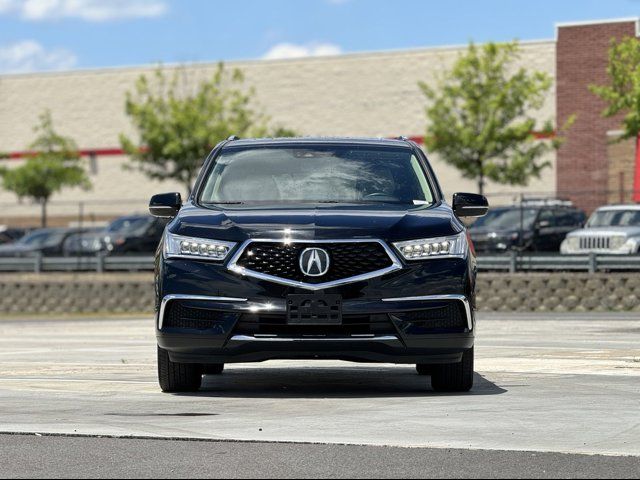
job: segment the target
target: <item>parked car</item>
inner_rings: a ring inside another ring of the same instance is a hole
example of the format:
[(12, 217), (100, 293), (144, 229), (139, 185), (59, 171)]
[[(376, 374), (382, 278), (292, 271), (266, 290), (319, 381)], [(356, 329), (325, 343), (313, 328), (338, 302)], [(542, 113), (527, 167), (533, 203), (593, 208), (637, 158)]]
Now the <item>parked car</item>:
[(106, 229), (88, 234), (81, 234), (75, 235), (68, 239), (64, 247), (65, 255), (69, 256), (86, 255), (95, 255), (101, 252), (111, 255), (140, 254), (153, 254), (160, 242), (167, 220), (155, 218), (149, 215), (133, 215), (120, 218), (112, 222)]
[(67, 238), (79, 232), (79, 229), (59, 228), (47, 228), (34, 230), (17, 241), (9, 244), (0, 245), (0, 257), (25, 257), (40, 254), (44, 256), (63, 256), (63, 245)]
[(233, 138), (215, 148), (200, 173), (194, 190), (183, 206), (179, 193), (153, 196), (149, 208), (153, 215), (173, 219), (167, 228), (157, 255), (156, 283), (159, 380), (163, 392), (198, 390), (204, 374), (219, 374), (229, 362), (257, 362), (272, 359), (318, 359), (415, 364), (419, 374), (430, 375), (433, 388), (439, 391), (468, 391), (473, 386), (476, 260), (460, 217), (480, 217), (488, 211), (487, 199), (475, 194), (455, 194), (452, 206), (448, 206), (424, 152), (409, 140), (310, 139), (240, 140)]
[(521, 205), (492, 208), (488, 215), (477, 220), (470, 228), (470, 234), (477, 253), (502, 253), (513, 250), (524, 251), (540, 251), (557, 252), (568, 233), (584, 225), (586, 218), (585, 213), (573, 206), (570, 202), (544, 200), (546, 201), (524, 201)]
[(0, 225), (0, 245), (3, 245), (7, 244), (12, 243), (24, 236), (27, 232), (27, 229), (17, 228), (8, 228), (10, 227)]
[(640, 205), (612, 205), (599, 208), (590, 216), (585, 228), (571, 232), (563, 243), (560, 251), (564, 254), (585, 254), (589, 253), (616, 254), (626, 255), (631, 254), (640, 254)]

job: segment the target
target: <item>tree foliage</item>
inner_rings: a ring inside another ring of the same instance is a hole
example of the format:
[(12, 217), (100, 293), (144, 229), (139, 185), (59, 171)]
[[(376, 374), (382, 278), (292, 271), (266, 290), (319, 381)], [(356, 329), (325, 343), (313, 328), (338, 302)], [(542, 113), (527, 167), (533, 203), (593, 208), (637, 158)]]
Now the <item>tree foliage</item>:
[[(242, 136), (268, 136), (267, 119), (252, 106), (253, 90), (244, 88), (244, 76), (240, 70), (227, 71), (220, 63), (212, 77), (199, 81), (185, 68), (177, 69), (171, 76), (160, 67), (151, 79), (144, 75), (138, 79), (134, 92), (127, 94), (126, 111), (138, 132), (139, 140), (135, 141), (121, 134), (121, 144), (135, 163), (135, 167), (152, 179), (165, 180), (170, 179), (179, 181), (190, 191), (192, 183), (205, 157), (216, 144), (232, 135)], [(281, 128), (274, 131), (275, 135), (292, 136), (293, 132)]]
[(625, 114), (623, 121), (624, 135), (619, 139), (636, 138), (640, 132), (640, 42), (637, 38), (628, 37), (619, 41), (613, 40), (609, 51), (609, 61), (607, 71), (611, 84), (602, 86), (592, 85), (590, 90), (609, 104), (602, 114), (610, 118), (622, 112)]
[[(526, 185), (532, 177), (540, 177), (540, 172), (550, 164), (542, 159), (546, 152), (559, 146), (560, 138), (553, 136), (553, 126), (550, 120), (540, 125), (529, 113), (541, 107), (551, 87), (551, 80), (547, 74), (514, 67), (519, 57), (519, 45), (515, 42), (505, 44), (489, 43), (480, 47), (471, 43), (466, 52), (459, 57), (451, 70), (438, 79), (436, 89), (421, 81), (420, 86), (428, 101), (426, 113), (430, 123), (426, 138), (426, 145), (431, 151), (439, 153), (443, 160), (459, 169), (465, 177), (477, 180), (479, 193), (483, 192), (486, 178), (501, 184)], [(549, 141), (541, 141), (533, 134), (537, 131), (548, 137)]]
[(34, 152), (21, 167), (0, 169), (0, 174), (4, 188), (15, 193), (20, 198), (28, 197), (41, 204), (42, 208), (42, 226), (46, 226), (46, 208), (51, 196), (67, 187), (79, 187), (87, 189), (91, 186), (89, 179), (80, 161), (80, 156), (75, 143), (72, 139), (60, 135), (55, 132), (51, 115), (48, 111), (41, 115), (39, 125), (34, 129), (37, 135), (30, 147)]

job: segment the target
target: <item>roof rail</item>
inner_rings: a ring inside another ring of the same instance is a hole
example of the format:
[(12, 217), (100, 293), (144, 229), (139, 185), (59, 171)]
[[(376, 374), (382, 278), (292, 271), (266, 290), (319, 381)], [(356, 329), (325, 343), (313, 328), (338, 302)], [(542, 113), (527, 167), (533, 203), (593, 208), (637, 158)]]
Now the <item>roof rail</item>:
[(570, 207), (575, 206), (571, 200), (559, 198), (551, 198), (525, 197), (521, 199), (520, 204), (524, 205), (533, 206), (563, 206)]
[(231, 135), (227, 140), (229, 141), (233, 141), (240, 140), (240, 137), (235, 135)]
[(401, 135), (402, 136), (399, 136), (395, 138), (396, 140), (405, 141), (409, 141), (409, 138), (405, 136)]

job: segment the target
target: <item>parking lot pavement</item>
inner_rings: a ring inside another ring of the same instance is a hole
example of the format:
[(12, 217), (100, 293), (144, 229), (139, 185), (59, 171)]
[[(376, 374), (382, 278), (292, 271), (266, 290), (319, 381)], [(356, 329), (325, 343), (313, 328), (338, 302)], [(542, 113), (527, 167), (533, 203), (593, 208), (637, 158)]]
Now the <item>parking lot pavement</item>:
[(640, 456), (640, 317), (636, 314), (481, 314), (478, 325), (476, 388), (469, 394), (445, 395), (432, 392), (426, 379), (417, 375), (411, 366), (363, 365), (335, 362), (278, 361), (261, 364), (232, 365), (221, 377), (207, 377), (202, 393), (170, 395), (160, 393), (156, 382), (155, 349), (152, 320), (0, 321), (0, 432), (28, 432), (274, 442), (307, 442), (385, 446), (573, 453)]
[(411, 448), (347, 445), (183, 441), (169, 440), (14, 436), (0, 436), (0, 463), (3, 467), (0, 477), (5, 478), (241, 478), (561, 478), (636, 478), (640, 467), (640, 457), (618, 457), (552, 453), (474, 450)]

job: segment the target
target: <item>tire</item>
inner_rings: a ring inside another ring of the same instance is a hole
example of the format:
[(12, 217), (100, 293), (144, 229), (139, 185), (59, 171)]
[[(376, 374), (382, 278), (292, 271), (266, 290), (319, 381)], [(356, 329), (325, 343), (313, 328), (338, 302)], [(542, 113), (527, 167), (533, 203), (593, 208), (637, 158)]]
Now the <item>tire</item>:
[(465, 351), (461, 362), (453, 364), (434, 365), (431, 380), (432, 388), (437, 392), (466, 392), (472, 389), (474, 378), (474, 349)]
[(424, 376), (431, 376), (434, 368), (434, 365), (428, 364), (417, 364), (416, 366), (416, 370), (419, 375)]
[(182, 392), (195, 392), (201, 387), (203, 370), (202, 365), (192, 364), (183, 364), (175, 363), (170, 360), (168, 352), (158, 346), (157, 350), (158, 364), (158, 373), (159, 383), (162, 391), (167, 393)]
[(219, 375), (223, 373), (225, 366), (224, 364), (207, 364), (209, 365), (204, 365), (203, 370), (205, 375)]

